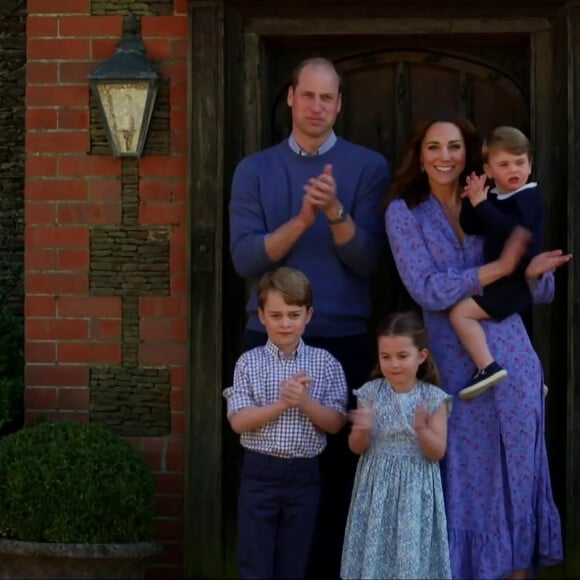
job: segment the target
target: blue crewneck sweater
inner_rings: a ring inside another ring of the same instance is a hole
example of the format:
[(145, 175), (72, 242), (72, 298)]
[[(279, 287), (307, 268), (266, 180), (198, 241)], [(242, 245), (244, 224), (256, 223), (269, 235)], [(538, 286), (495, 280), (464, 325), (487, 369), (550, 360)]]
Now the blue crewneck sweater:
[[(233, 179), (230, 206), (230, 247), (234, 266), (240, 275), (255, 281), (270, 269), (282, 265), (302, 270), (310, 280), (314, 296), (314, 314), (305, 335), (318, 337), (348, 336), (365, 332), (370, 312), (369, 277), (376, 268), (386, 246), (386, 237), (381, 209), (389, 179), (389, 170), (385, 160), (379, 153), (338, 138), (337, 143), (325, 154), (309, 157), (296, 154), (290, 147), (287, 140), (275, 146), (245, 158), (237, 167)], [(320, 175), (326, 163), (332, 165), (339, 199), (356, 224), (356, 234), (347, 244), (339, 245), (334, 243), (326, 215), (320, 213), (311, 227), (303, 234), (283, 260), (277, 263), (271, 261), (265, 251), (264, 237), (300, 213), (305, 185), (310, 178)], [(257, 296), (253, 287), (247, 305), (247, 329), (264, 331), (257, 315)]]

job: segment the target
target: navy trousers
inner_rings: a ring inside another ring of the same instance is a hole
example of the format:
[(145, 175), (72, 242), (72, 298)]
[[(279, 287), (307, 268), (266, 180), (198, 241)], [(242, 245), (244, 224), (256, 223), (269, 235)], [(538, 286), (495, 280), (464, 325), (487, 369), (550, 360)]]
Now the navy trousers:
[[(340, 578), (340, 569), (344, 534), (358, 458), (348, 447), (349, 423), (340, 432), (334, 435), (327, 434), (327, 445), (320, 457), (321, 483), (321, 494), (319, 512), (314, 535), (307, 577), (314, 580)], [(376, 343), (371, 344), (366, 334), (342, 337), (304, 337), (304, 341), (309, 345), (328, 350), (341, 364), (345, 373), (349, 390), (349, 408), (356, 408), (356, 400), (351, 391), (360, 387), (369, 379), (373, 364), (376, 359)], [(244, 335), (244, 351), (262, 345), (267, 341), (267, 334), (253, 331), (246, 331)]]
[(320, 485), (318, 458), (301, 458), (291, 459), (279, 458), (245, 450), (241, 478), (238, 507), (238, 541), (240, 577), (245, 580), (266, 579), (289, 579), (298, 580), (305, 577), (318, 508)]

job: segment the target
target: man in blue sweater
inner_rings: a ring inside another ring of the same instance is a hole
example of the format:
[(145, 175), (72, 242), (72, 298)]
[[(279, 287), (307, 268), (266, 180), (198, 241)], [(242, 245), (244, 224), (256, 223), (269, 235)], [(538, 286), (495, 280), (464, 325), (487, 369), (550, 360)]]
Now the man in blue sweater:
[[(367, 381), (375, 356), (369, 346), (367, 329), (371, 308), (369, 281), (387, 246), (381, 206), (389, 182), (389, 171), (386, 161), (380, 154), (337, 137), (333, 129), (341, 104), (340, 77), (331, 62), (321, 58), (313, 58), (302, 62), (294, 72), (286, 100), (292, 112), (292, 132), (288, 140), (246, 158), (237, 167), (233, 178), (230, 207), (230, 247), (234, 266), (240, 275), (256, 282), (269, 269), (285, 266), (301, 270), (310, 279), (317, 306), (304, 338), (306, 343), (330, 351), (342, 363), (349, 386), (349, 406), (354, 406), (351, 391)], [(331, 438), (321, 457), (322, 494), (319, 521), (312, 551), (310, 568), (312, 577), (338, 578), (344, 530), (357, 459), (348, 449), (346, 429)], [(247, 305), (247, 324), (244, 336), (244, 350), (264, 344), (267, 338), (257, 314), (257, 296), (252, 292)]]

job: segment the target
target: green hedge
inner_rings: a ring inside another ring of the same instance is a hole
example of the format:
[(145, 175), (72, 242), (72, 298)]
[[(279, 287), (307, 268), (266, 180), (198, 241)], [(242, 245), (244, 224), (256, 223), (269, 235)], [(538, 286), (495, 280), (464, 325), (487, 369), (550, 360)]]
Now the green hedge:
[(71, 543), (126, 543), (152, 539), (154, 491), (152, 476), (146, 462), (126, 441), (96, 425), (70, 422), (41, 422), (0, 439), (0, 537), (29, 541)]

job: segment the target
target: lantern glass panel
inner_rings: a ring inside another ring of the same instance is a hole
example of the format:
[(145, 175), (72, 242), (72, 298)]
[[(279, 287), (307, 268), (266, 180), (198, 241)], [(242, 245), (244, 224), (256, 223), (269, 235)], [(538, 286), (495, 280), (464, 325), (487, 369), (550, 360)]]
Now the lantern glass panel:
[(143, 124), (149, 120), (145, 118), (148, 94), (150, 89), (150, 82), (146, 81), (140, 82), (133, 81), (129, 82), (112, 82), (100, 81), (96, 86), (109, 128), (110, 136), (113, 140), (118, 155), (135, 155), (138, 151)]

